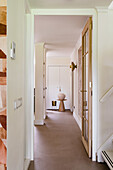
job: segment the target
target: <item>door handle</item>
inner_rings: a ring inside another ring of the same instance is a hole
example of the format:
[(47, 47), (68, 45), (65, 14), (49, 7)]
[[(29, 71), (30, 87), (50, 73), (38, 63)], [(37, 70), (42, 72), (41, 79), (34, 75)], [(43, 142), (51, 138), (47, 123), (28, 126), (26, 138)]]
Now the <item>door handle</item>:
[(47, 87), (46, 87), (44, 88), (43, 89), (43, 90), (47, 90)]
[(88, 91), (86, 90), (80, 90), (81, 93), (86, 92)]

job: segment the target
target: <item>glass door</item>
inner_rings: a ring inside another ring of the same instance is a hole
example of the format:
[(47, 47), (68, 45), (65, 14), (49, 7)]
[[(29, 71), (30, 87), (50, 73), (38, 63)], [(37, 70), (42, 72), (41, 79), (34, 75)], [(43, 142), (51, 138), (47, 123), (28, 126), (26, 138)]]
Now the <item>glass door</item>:
[(92, 18), (90, 17), (87, 22), (83, 30), (82, 35), (82, 91), (81, 89), (82, 95), (82, 141), (85, 148), (87, 152), (89, 157), (91, 157), (92, 135), (92, 127), (91, 122), (92, 116)]

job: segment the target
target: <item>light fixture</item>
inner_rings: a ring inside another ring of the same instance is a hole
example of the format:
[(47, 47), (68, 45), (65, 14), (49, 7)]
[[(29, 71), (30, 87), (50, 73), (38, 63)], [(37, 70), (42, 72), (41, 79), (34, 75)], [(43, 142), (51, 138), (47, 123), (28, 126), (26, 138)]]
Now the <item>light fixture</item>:
[(74, 62), (71, 62), (70, 68), (71, 68), (73, 72), (76, 67), (77, 69), (77, 65), (74, 64)]

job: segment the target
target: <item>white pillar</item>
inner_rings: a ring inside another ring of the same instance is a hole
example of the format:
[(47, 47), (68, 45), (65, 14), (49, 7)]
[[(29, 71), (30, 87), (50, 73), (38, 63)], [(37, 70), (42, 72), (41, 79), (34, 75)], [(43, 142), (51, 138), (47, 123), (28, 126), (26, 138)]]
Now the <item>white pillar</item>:
[(43, 88), (43, 78), (44, 74), (43, 65), (44, 59), (43, 61), (44, 57), (44, 43), (39, 43), (35, 45), (35, 125), (43, 125), (44, 123), (44, 111), (43, 107), (44, 109), (43, 96), (44, 98), (43, 90), (44, 86)]

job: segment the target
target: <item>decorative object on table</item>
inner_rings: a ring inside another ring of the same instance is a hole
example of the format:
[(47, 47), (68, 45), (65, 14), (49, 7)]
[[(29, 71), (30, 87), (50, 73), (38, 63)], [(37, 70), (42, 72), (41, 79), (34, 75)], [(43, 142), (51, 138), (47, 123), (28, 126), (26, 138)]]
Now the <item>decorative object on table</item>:
[(59, 108), (59, 112), (64, 112), (65, 110), (64, 101), (68, 100), (64, 98), (67, 96), (63, 93), (59, 93), (58, 95), (58, 99), (56, 100), (60, 101)]
[(66, 95), (65, 94), (60, 92), (58, 95), (58, 99), (62, 100), (65, 99)]

